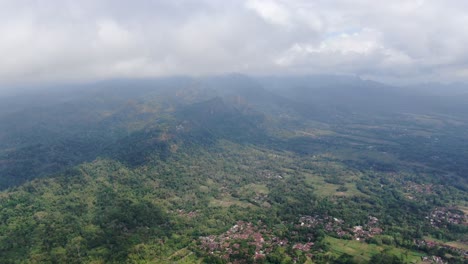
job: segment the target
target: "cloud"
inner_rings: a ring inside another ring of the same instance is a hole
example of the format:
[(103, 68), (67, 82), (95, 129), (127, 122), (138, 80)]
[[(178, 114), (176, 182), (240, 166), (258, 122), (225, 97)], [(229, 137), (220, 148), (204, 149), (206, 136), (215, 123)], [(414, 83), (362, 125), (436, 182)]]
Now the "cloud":
[(401, 51), (386, 47), (382, 39), (382, 33), (371, 29), (365, 28), (359, 31), (351, 33), (343, 33), (327, 37), (317, 44), (299, 43), (294, 44), (276, 59), (276, 64), (281, 67), (286, 68), (294, 67), (305, 68), (307, 71), (324, 73), (331, 72), (362, 74), (385, 72), (388, 75), (393, 75), (402, 76), (414, 74), (410, 69), (413, 65), (413, 60), (406, 54)]
[(292, 26), (291, 16), (287, 9), (287, 7), (282, 5), (281, 4), (271, 0), (250, 0), (246, 2), (246, 7), (253, 10), (261, 17), (266, 21), (273, 24), (283, 26)]
[(244, 1), (190, 0), (159, 1), (143, 0), (139, 1), (109, 0), (92, 1), (50, 0), (39, 1), (25, 0), (10, 1), (0, 0), (0, 83), (83, 81), (121, 77), (143, 77), (182, 74), (213, 74), (225, 72), (241, 72), (253, 74), (298, 73), (344, 73), (402, 82), (414, 81), (455, 80), (467, 81), (466, 67), (468, 60), (468, 32), (463, 28), (468, 22), (468, 5), (466, 1), (446, 0), (400, 0), (381, 2), (366, 0), (320, 0), (316, 1), (296, 0), (248, 0)]

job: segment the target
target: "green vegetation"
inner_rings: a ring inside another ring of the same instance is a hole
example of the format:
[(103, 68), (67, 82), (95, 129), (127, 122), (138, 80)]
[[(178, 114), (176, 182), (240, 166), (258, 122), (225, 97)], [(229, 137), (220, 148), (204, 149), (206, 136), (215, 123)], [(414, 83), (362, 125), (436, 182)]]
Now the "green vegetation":
[(78, 100), (37, 109), (26, 109), (1, 116), (0, 155), (0, 263), (420, 263), (423, 257), (438, 257), (451, 263), (463, 263), (468, 231), (466, 217), (468, 202), (466, 178), (467, 136), (467, 118), (457, 112), (450, 117), (430, 111), (401, 113), (387, 112), (348, 111), (283, 98), (243, 79), (242, 88), (222, 89), (218, 79), (212, 84), (161, 80), (134, 91), (118, 90), (109, 98), (109, 90), (99, 90)]
[(384, 254), (397, 257), (401, 263), (418, 263), (424, 255), (423, 253), (413, 251), (409, 249), (399, 248), (389, 245), (380, 245), (353, 240), (346, 240), (328, 237), (324, 240), (330, 245), (330, 251), (338, 256), (341, 256), (345, 254), (352, 256), (352, 260), (357, 263), (367, 263), (371, 261), (370, 263), (380, 263), (374, 259), (381, 257), (378, 255)]

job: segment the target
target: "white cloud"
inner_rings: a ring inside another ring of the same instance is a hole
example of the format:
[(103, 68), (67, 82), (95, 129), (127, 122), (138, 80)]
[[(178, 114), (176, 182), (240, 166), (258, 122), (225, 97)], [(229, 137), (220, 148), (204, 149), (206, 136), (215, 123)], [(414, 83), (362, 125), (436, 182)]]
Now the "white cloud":
[(287, 9), (287, 7), (282, 5), (279, 3), (272, 0), (248, 0), (246, 3), (246, 7), (253, 10), (260, 16), (268, 22), (274, 24), (285, 26), (291, 26), (291, 16)]
[(153, 1), (95, 0), (72, 1), (46, 0), (39, 2), (31, 0), (0, 1), (0, 83), (30, 82), (68, 80), (90, 80), (102, 78), (154, 76), (177, 74), (203, 74), (238, 71), (248, 73), (314, 73), (319, 72), (357, 74), (385, 79), (389, 77), (404, 80), (468, 80), (465, 73), (468, 59), (468, 32), (464, 27), (468, 22), (468, 2), (452, 0), (397, 0), (393, 1), (349, 0), (258, 0), (232, 1), (202, 0)]
[(131, 34), (126, 30), (119, 25), (113, 20), (102, 20), (97, 22), (97, 41), (101, 43), (97, 44), (111, 47), (115, 47), (119, 48), (128, 46), (131, 41)]
[(372, 29), (365, 28), (358, 32), (337, 34), (326, 38), (318, 44), (298, 43), (294, 44), (276, 59), (276, 64), (282, 67), (304, 67), (315, 72), (328, 72), (333, 71), (343, 73), (353, 73), (374, 72), (377, 70), (386, 71), (389, 75), (394, 68), (401, 72), (402, 66), (406, 71), (412, 65), (413, 61), (408, 55), (400, 51), (385, 46), (382, 40), (382, 33)]

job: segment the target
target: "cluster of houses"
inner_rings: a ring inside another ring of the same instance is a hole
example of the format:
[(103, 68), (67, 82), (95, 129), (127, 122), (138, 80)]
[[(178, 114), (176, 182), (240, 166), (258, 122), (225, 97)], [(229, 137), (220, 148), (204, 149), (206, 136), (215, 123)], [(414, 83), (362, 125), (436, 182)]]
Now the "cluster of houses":
[(306, 252), (310, 251), (311, 247), (315, 244), (312, 242), (309, 242), (305, 243), (297, 243), (292, 247), (293, 249), (302, 251)]
[(256, 193), (256, 195), (250, 200), (253, 202), (257, 204), (263, 205), (263, 206), (267, 207), (271, 207), (271, 205), (267, 202), (268, 198), (268, 195), (266, 194), (260, 193)]
[(446, 262), (444, 262), (442, 258), (438, 256), (423, 256), (425, 257), (421, 257), (421, 259), (423, 262), (423, 263), (440, 264), (446, 264)]
[(429, 195), (441, 189), (441, 185), (427, 184), (420, 184), (413, 182), (406, 182), (406, 184), (404, 188), (407, 193), (406, 198), (410, 200), (419, 200), (423, 197), (427, 195)]
[(448, 250), (452, 252), (455, 252), (466, 258), (464, 259), (468, 259), (468, 251), (464, 250), (465, 249), (454, 247), (443, 243), (435, 242), (437, 241), (425, 240), (414, 240), (414, 243), (417, 247), (422, 248), (435, 248), (435, 247), (439, 248), (443, 248)]
[(434, 185), (432, 184), (419, 184), (412, 182), (407, 182), (405, 189), (406, 191), (412, 193), (425, 194), (429, 194), (433, 193)]
[(383, 231), (381, 228), (377, 227), (370, 227), (365, 229), (361, 226), (355, 226), (353, 229), (353, 236), (356, 240), (360, 240), (370, 238), (376, 235), (378, 235), (382, 233)]
[(351, 228), (345, 226), (345, 221), (334, 217), (326, 216), (322, 216), (316, 215), (314, 216), (304, 216), (299, 219), (300, 224), (297, 226), (304, 228), (314, 228), (318, 226), (323, 226), (324, 230), (329, 233), (333, 233), (340, 237), (350, 236), (357, 240), (361, 240), (373, 237), (373, 236), (381, 234), (383, 231), (378, 225), (379, 219), (373, 216), (369, 216), (368, 221), (365, 225), (361, 226), (355, 226)]
[(283, 177), (274, 172), (270, 170), (260, 170), (258, 171), (257, 172), (257, 176), (261, 178), (270, 179), (283, 179)]
[(248, 250), (241, 244), (247, 244), (255, 249), (255, 253), (254, 258), (257, 259), (265, 258), (266, 254), (270, 253), (276, 246), (285, 246), (289, 243), (287, 239), (281, 239), (273, 235), (271, 231), (260, 225), (255, 225), (250, 222), (238, 221), (236, 224), (223, 234), (216, 236), (215, 235), (200, 237), (200, 247), (211, 254), (219, 256), (225, 259), (229, 259), (234, 255), (240, 255), (242, 250)]
[(455, 208), (448, 208), (444, 207), (442, 208), (438, 208), (434, 210), (426, 217), (430, 222), (433, 227), (440, 228), (447, 227), (448, 224), (465, 225), (467, 225), (467, 221), (466, 217), (462, 211), (458, 210)]
[[(247, 245), (255, 250), (253, 257), (256, 260), (265, 258), (267, 254), (272, 252), (277, 247), (284, 247), (289, 245), (288, 239), (274, 236), (271, 230), (267, 230), (264, 226), (259, 225), (255, 225), (250, 222), (239, 221), (223, 234), (216, 236), (215, 235), (200, 237), (199, 240), (201, 249), (206, 251), (210, 254), (218, 256), (228, 260), (233, 259), (230, 257), (244, 253), (245, 254), (248, 249), (244, 246)], [(292, 245), (292, 249), (306, 252), (310, 251), (314, 244), (313, 242), (309, 242), (305, 243), (296, 243)], [(309, 252), (307, 256), (312, 257), (312, 256)]]

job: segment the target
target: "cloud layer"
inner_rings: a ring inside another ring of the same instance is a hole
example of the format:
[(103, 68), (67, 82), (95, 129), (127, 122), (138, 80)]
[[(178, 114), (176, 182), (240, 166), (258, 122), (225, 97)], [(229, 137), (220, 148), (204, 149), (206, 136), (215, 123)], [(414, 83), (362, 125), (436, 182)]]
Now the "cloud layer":
[(244, 1), (192, 0), (143, 0), (135, 1), (113, 0), (46, 0), (42, 1), (24, 0), (0, 0), (0, 83), (79, 81), (121, 77), (146, 77), (185, 74), (214, 74), (226, 72), (239, 72), (253, 74), (294, 74), (327, 73), (351, 74), (376, 79), (404, 82), (417, 81), (468, 81), (468, 31), (464, 28), (468, 23), (468, 2), (461, 0), (404, 0), (384, 1), (362, 0), (248, 0)]

